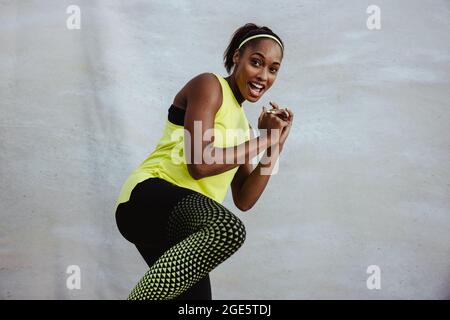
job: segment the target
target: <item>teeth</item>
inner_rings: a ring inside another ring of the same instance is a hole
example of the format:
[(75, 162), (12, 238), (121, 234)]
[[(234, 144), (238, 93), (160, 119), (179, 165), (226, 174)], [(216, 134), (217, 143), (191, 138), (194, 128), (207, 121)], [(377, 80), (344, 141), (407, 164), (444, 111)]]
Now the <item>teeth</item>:
[(264, 88), (262, 87), (264, 86), (251, 82), (251, 84), (260, 89)]

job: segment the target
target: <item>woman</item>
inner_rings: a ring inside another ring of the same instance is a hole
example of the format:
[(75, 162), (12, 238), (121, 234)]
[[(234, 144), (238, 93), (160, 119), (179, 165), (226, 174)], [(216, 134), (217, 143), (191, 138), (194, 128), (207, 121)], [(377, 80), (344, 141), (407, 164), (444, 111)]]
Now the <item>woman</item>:
[[(241, 211), (247, 211), (255, 204), (267, 184), (270, 174), (261, 174), (264, 169), (271, 169), (276, 159), (270, 149), (277, 146), (281, 152), (294, 118), (292, 111), (280, 108), (273, 102), (271, 111), (264, 108), (258, 120), (258, 129), (281, 132), (278, 136), (269, 134), (254, 137), (242, 106), (243, 101), (257, 102), (274, 83), (283, 57), (283, 44), (280, 38), (268, 28), (249, 23), (236, 30), (224, 55), (225, 68), (230, 76), (224, 78), (214, 73), (203, 73), (190, 80), (175, 97), (169, 111), (163, 135), (155, 149), (145, 161), (132, 172), (123, 186), (116, 202), (116, 221), (121, 234), (136, 246), (150, 268), (129, 295), (128, 299), (211, 299), (211, 287), (208, 273), (228, 258), (241, 247), (245, 239), (245, 228), (241, 220), (221, 204), (231, 184), (233, 202)], [(255, 169), (250, 162), (253, 157), (268, 149)], [(204, 154), (215, 156), (222, 155), (226, 161), (204, 161)], [(242, 133), (230, 136), (230, 130)], [(210, 138), (205, 138), (212, 129), (214, 133)], [(177, 156), (187, 161), (174, 161)], [(181, 128), (185, 134), (176, 134)], [(200, 161), (195, 160), (200, 154)]]

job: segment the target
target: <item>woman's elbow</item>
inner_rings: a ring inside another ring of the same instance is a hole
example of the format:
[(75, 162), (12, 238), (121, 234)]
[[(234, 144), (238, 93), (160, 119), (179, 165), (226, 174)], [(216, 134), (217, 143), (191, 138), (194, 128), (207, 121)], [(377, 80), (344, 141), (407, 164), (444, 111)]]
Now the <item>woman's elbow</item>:
[(254, 206), (252, 205), (247, 205), (236, 202), (235, 201), (235, 205), (240, 211), (245, 212), (249, 210)]
[(251, 208), (247, 207), (238, 207), (239, 210), (243, 212), (245, 212), (249, 210)]
[(198, 164), (187, 164), (188, 171), (192, 178), (196, 180), (198, 180), (203, 178), (206, 176), (204, 171), (203, 166), (202, 166)]

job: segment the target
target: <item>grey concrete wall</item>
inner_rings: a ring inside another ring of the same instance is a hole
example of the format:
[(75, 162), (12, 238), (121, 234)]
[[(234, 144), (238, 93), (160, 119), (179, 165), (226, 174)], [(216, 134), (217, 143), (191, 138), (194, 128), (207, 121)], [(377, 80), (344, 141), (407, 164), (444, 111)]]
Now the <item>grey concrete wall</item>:
[[(442, 0), (350, 1), (179, 1), (0, 1), (0, 217), (0, 299), (124, 299), (147, 269), (136, 249), (117, 232), (112, 206), (126, 177), (153, 149), (160, 136), (170, 103), (178, 90), (194, 75), (209, 71), (226, 75), (221, 58), (233, 31), (248, 21), (271, 27), (285, 41), (286, 51), (279, 77), (269, 93), (256, 104), (244, 103), (249, 120), (256, 126), (261, 107), (271, 99), (294, 110), (295, 122), (280, 162), (279, 173), (273, 176), (260, 200), (251, 211), (242, 213), (233, 205), (230, 192), (224, 204), (245, 222), (248, 236), (243, 248), (211, 273), (214, 299), (450, 299), (450, 89), (450, 2)], [(68, 30), (66, 8), (73, 3), (81, 8), (81, 30)], [(381, 8), (381, 30), (368, 30), (366, 8), (373, 3)], [(81, 289), (68, 290), (66, 283), (68, 265), (79, 265), (81, 272)], [(381, 272), (381, 289), (369, 290), (366, 285), (369, 265), (379, 265)]]

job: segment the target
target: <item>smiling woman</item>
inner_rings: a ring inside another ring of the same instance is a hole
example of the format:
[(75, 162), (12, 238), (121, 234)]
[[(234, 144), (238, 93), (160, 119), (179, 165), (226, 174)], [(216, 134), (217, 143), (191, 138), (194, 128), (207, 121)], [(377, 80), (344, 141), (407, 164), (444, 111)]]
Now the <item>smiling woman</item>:
[(237, 30), (224, 55), (225, 67), (228, 73), (233, 69), (233, 72), (231, 76), (241, 92), (245, 93), (245, 99), (251, 102), (256, 102), (272, 85), (281, 66), (281, 62), (283, 58), (284, 45), (281, 39), (267, 27), (263, 27), (259, 28), (255, 25), (250, 23)]
[[(123, 185), (116, 203), (116, 219), (119, 230), (126, 239), (135, 244), (150, 268), (129, 295), (128, 299), (211, 299), (211, 289), (208, 273), (228, 258), (243, 245), (246, 233), (243, 222), (222, 204), (230, 185), (236, 207), (243, 211), (249, 210), (256, 202), (262, 193), (270, 176), (261, 174), (262, 168), (266, 169), (267, 163), (254, 169), (250, 162), (254, 155), (278, 145), (281, 150), (292, 123), (292, 113), (287, 117), (281, 117), (282, 111), (274, 105), (273, 114), (266, 113), (264, 109), (259, 119), (258, 128), (270, 130), (283, 130), (281, 136), (264, 135), (253, 138), (242, 104), (245, 100), (255, 102), (273, 85), (280, 67), (283, 55), (283, 42), (269, 28), (246, 24), (235, 32), (224, 56), (227, 73), (233, 68), (233, 73), (225, 78), (215, 73), (203, 73), (193, 78), (179, 91), (170, 107), (163, 134), (155, 149), (130, 175)], [(204, 161), (205, 149), (215, 159), (224, 159), (216, 154), (227, 155), (225, 163)], [(172, 156), (174, 150), (186, 157), (186, 162), (179, 161)], [(227, 133), (230, 129), (245, 133), (229, 139)], [(174, 133), (181, 128), (186, 133), (173, 141)], [(215, 134), (208, 139), (202, 139), (211, 128)]]

